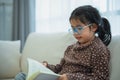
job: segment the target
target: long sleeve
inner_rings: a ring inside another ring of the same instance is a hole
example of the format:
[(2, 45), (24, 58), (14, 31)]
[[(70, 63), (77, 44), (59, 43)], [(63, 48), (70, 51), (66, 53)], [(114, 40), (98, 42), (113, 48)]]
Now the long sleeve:
[(61, 74), (66, 74), (68, 78), (68, 80), (109, 80), (109, 66), (110, 56), (110, 52), (106, 46), (104, 45), (100, 39), (96, 37), (95, 39), (88, 44), (86, 45), (80, 45), (79, 42), (78, 42), (67, 47), (67, 48), (64, 54), (64, 58), (61, 60), (60, 64), (54, 65), (48, 65), (48, 69), (49, 68), (55, 72)]
[(104, 51), (98, 51), (100, 52), (95, 55), (92, 55), (91, 59), (92, 58), (91, 60), (92, 64), (92, 69), (93, 67), (92, 72), (93, 73), (87, 74), (79, 72), (75, 73), (67, 73), (68, 80), (109, 80), (109, 64), (110, 56), (108, 52), (105, 53)]
[(64, 58), (62, 58), (60, 62), (60, 64), (53, 65), (49, 64), (48, 65), (47, 67), (56, 73), (59, 73), (61, 71), (62, 67), (63, 66), (65, 62)]

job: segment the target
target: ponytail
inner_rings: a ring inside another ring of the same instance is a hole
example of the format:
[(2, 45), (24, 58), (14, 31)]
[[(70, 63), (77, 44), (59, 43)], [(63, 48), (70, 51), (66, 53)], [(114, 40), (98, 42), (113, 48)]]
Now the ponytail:
[(106, 18), (102, 18), (101, 22), (100, 23), (97, 31), (98, 35), (98, 36), (103, 42), (107, 47), (111, 41), (111, 37), (112, 39), (111, 35), (111, 31), (109, 22)]

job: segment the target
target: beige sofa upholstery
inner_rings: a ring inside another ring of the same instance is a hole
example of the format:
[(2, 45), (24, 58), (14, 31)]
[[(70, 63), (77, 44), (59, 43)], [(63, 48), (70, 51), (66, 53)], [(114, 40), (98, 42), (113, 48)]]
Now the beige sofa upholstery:
[[(37, 60), (41, 62), (44, 60), (48, 61), (49, 63), (54, 64), (59, 63), (60, 60), (63, 56), (64, 52), (68, 45), (69, 45), (76, 42), (76, 41), (72, 35), (73, 34), (67, 33), (44, 34), (36, 33), (31, 33), (28, 37), (24, 47), (22, 55), (17, 55), (20, 53), (17, 53), (13, 55), (12, 54), (12, 53), (8, 54), (13, 56), (9, 56), (11, 57), (7, 59), (1, 58), (1, 54), (2, 56), (3, 57), (7, 57), (7, 55), (5, 55), (3, 51), (2, 54), (0, 50), (0, 80), (3, 80), (9, 77), (10, 78), (14, 78), (15, 75), (11, 75), (11, 70), (7, 70), (6, 67), (4, 70), (4, 66), (5, 68), (7, 64), (11, 64), (11, 60), (10, 62), (9, 59), (13, 58), (13, 60), (17, 66), (14, 66), (15, 73), (13, 74), (15, 74), (21, 71), (27, 73), (27, 60), (25, 60), (29, 57)], [(120, 69), (119, 71), (120, 65), (120, 57), (119, 59), (120, 53), (119, 55), (120, 51), (120, 36), (113, 36), (113, 38), (111, 44), (110, 43), (109, 47), (111, 51), (111, 62), (110, 66), (112, 67), (111, 70), (111, 80), (120, 80)], [(4, 62), (2, 61), (1, 63), (1, 60), (5, 60)], [(2, 67), (1, 69), (1, 65), (2, 63)]]
[(0, 80), (8, 79), (12, 79), (19, 71), (20, 73), (20, 64), (19, 66), (20, 62), (19, 64), (20, 58), (20, 51), (19, 53), (20, 45), (20, 41), (0, 41)]

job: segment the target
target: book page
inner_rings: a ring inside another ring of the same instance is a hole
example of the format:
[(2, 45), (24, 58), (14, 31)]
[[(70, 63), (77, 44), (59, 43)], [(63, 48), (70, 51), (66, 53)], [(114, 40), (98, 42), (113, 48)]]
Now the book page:
[[(32, 79), (38, 76), (39, 74), (39, 79), (41, 74), (41, 77), (43, 73), (44, 75), (43, 76), (45, 76), (45, 74), (47, 74), (46, 76), (48, 76), (49, 78), (48, 74), (53, 76), (53, 75), (60, 76), (60, 75), (55, 73), (49, 69), (47, 68), (41, 63), (33, 59), (29, 58), (27, 59), (28, 61), (28, 73), (27, 80), (30, 80), (31, 77)], [(43, 80), (44, 80), (44, 79), (43, 78)], [(54, 79), (53, 78), (53, 80), (54, 80)]]
[(59, 76), (51, 74), (46, 74), (42, 73), (38, 75), (37, 76), (37, 77), (33, 79), (36, 80), (57, 80)]

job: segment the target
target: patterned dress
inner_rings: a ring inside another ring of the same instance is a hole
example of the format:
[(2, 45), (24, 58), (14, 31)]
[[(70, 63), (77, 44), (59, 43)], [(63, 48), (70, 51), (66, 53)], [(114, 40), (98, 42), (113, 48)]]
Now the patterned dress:
[(82, 45), (78, 42), (75, 43), (75, 44), (68, 46), (68, 47), (65, 52), (64, 54), (64, 58), (61, 60), (60, 64), (54, 65), (50, 65), (49, 63), (47, 67), (56, 73), (62, 74), (66, 74), (68, 78), (68, 80), (109, 80), (109, 67), (110, 55), (110, 51), (108, 49), (98, 37), (95, 37), (94, 40), (92, 40), (89, 44), (82, 46), (84, 45)]

